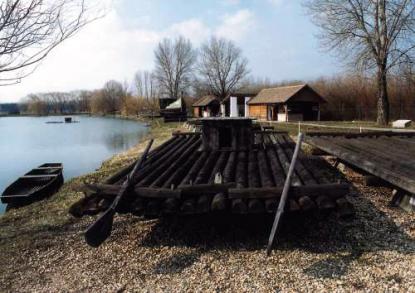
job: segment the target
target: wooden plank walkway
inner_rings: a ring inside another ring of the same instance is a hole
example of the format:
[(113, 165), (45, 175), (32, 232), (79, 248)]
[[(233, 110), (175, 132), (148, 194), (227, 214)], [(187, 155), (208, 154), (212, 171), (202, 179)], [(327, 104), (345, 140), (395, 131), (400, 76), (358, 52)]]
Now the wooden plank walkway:
[(334, 133), (308, 133), (305, 140), (308, 143), (338, 158), (343, 161), (382, 179), (401, 189), (413, 194), (415, 194), (415, 132), (410, 133), (360, 133), (356, 134)]

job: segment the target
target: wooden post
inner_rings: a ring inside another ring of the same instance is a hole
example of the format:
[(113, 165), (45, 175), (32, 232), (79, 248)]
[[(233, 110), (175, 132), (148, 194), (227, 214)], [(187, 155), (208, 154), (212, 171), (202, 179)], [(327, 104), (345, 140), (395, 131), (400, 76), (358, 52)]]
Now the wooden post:
[(281, 197), (278, 208), (273, 225), (271, 231), (269, 238), (267, 249), (267, 255), (269, 256), (271, 252), (272, 246), (280, 218), (284, 210), (289, 190), (291, 183), (291, 178), (294, 171), (296, 162), (303, 138), (303, 134), (299, 133), (296, 146), (286, 178), (284, 185), (283, 191)]
[(285, 113), (285, 122), (288, 122), (288, 106), (286, 105), (284, 105)]

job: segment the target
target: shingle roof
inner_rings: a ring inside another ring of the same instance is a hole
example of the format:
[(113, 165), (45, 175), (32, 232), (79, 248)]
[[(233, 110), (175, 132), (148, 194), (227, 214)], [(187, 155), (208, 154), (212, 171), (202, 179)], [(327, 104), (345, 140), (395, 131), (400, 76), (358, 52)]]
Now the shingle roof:
[[(269, 88), (261, 90), (255, 97), (248, 102), (248, 104), (256, 104), (279, 103), (285, 103), (296, 94), (303, 89), (307, 87), (313, 91), (307, 84), (300, 84), (302, 85), (286, 86), (273, 88)], [(323, 101), (324, 99), (316, 93)]]
[(218, 100), (215, 96), (207, 95), (209, 96), (205, 96), (196, 101), (192, 106), (195, 107), (199, 107), (208, 106), (211, 102), (215, 101), (219, 101)]

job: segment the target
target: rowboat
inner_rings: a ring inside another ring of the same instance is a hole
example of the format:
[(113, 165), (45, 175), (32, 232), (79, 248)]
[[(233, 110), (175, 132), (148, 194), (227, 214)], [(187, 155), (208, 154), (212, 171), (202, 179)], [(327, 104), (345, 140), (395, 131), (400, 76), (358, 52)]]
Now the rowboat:
[(63, 165), (60, 163), (47, 163), (41, 165), (25, 174), (5, 189), (0, 198), (2, 203), (7, 204), (7, 209), (23, 206), (50, 196), (57, 192), (57, 191), (62, 185), (64, 180), (63, 177)]

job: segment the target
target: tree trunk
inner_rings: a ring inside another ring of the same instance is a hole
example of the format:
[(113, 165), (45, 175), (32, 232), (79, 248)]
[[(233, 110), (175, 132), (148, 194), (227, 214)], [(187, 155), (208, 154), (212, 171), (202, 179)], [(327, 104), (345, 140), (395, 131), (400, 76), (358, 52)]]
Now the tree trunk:
[(387, 86), (386, 65), (380, 65), (378, 69), (377, 78), (377, 124), (380, 125), (384, 126), (388, 125), (389, 121), (389, 102)]

